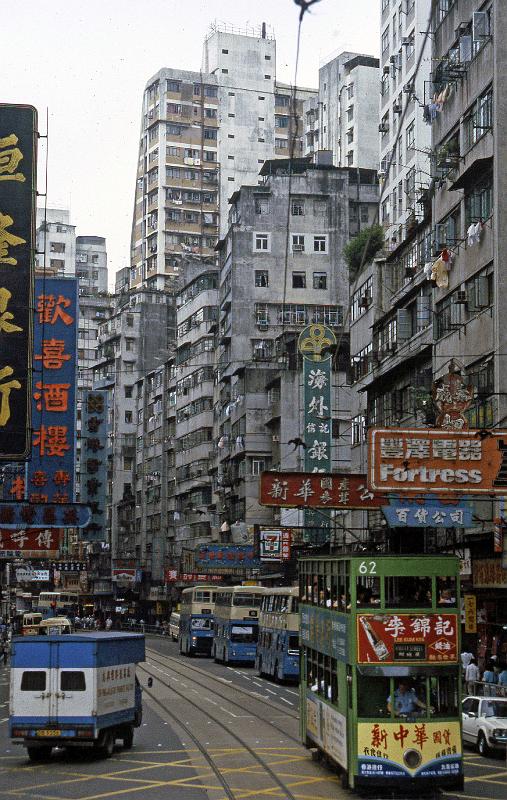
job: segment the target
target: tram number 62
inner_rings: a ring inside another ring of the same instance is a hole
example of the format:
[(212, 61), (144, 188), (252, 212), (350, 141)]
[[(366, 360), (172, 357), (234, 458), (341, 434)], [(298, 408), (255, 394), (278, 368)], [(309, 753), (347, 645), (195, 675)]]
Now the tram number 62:
[(358, 570), (359, 574), (364, 575), (368, 574), (373, 575), (377, 574), (376, 569), (377, 566), (375, 561), (368, 562), (364, 561), (359, 564)]

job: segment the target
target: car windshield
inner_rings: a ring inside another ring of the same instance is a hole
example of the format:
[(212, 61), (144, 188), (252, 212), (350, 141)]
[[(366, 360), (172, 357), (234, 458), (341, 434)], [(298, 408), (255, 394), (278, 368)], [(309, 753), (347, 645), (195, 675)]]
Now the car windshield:
[(488, 701), (484, 701), (482, 709), (484, 717), (491, 717), (495, 716), (498, 717), (507, 718), (507, 701), (493, 700)]

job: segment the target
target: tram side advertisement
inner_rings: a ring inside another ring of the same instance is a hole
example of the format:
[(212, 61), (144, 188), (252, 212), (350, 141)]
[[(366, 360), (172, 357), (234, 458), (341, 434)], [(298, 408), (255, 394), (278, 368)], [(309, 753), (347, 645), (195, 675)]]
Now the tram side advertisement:
[(306, 721), (307, 729), (315, 743), (321, 747), (341, 766), (345, 769), (347, 768), (347, 734), (346, 717), (335, 709), (320, 700), (311, 692), (306, 693)]
[(438, 778), (459, 776), (461, 771), (462, 750), (459, 721), (423, 722), (402, 720), (394, 722), (370, 723), (358, 723), (358, 774), (362, 779), (389, 778)]
[(378, 663), (388, 664), (393, 663), (443, 663), (456, 664), (458, 659), (457, 614), (375, 614), (370, 613), (357, 615), (357, 660), (359, 664)]

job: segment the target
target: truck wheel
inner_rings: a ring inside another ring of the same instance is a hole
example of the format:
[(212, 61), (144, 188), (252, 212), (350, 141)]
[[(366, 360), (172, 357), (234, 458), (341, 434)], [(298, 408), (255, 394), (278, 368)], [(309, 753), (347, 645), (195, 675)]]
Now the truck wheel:
[(104, 758), (109, 758), (113, 755), (115, 739), (111, 731), (105, 731), (99, 741), (98, 748), (100, 755)]
[(33, 762), (40, 762), (48, 759), (51, 753), (52, 748), (48, 746), (44, 746), (40, 747), (28, 747), (27, 752), (29, 760)]
[(134, 731), (133, 727), (130, 727), (125, 730), (123, 737), (123, 747), (126, 749), (131, 749), (133, 745), (134, 737)]

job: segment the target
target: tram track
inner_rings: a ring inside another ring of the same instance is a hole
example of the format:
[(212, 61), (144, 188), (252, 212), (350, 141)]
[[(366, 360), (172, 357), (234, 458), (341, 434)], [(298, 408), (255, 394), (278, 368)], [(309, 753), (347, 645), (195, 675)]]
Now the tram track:
[[(146, 665), (150, 666), (149, 661), (138, 665), (138, 669), (143, 670), (149, 677), (156, 677), (159, 682), (178, 697), (212, 721), (247, 752), (256, 765), (261, 767), (283, 793), (288, 800), (296, 800), (295, 796), (264, 759), (240, 736), (223, 723), (220, 718), (205, 710), (201, 706), (171, 684), (150, 672)], [(152, 690), (146, 687), (142, 690), (147, 694), (155, 705), (179, 727), (185, 731), (185, 735), (191, 739), (207, 763), (226, 794), (229, 800), (236, 800), (236, 794), (227, 779), (223, 774), (223, 770), (208, 752), (206, 747), (181, 719), (157, 698)], [(281, 731), (279, 727), (266, 722), (258, 715), (251, 715), (260, 718), (264, 724)], [(241, 708), (242, 707), (227, 698), (227, 701)], [(295, 739), (282, 731), (287, 738)], [(238, 793), (243, 794), (245, 790), (241, 789)], [(258, 790), (264, 795), (264, 791)]]
[[(188, 677), (188, 670), (198, 673), (201, 676), (210, 679), (214, 682), (222, 686), (224, 679), (210, 675), (210, 674), (192, 665), (185, 665), (183, 668), (186, 672), (179, 671), (173, 666), (164, 663), (168, 660), (182, 666), (180, 661), (173, 657), (163, 655), (147, 648), (147, 655), (151, 659), (146, 663), (155, 662), (155, 668), (157, 671), (159, 665), (165, 666), (180, 677)], [(288, 711), (272, 701), (265, 700), (260, 697), (256, 697), (242, 688), (232, 685), (232, 689), (240, 694), (245, 696), (250, 702), (259, 703), (267, 707), (271, 710), (275, 709), (296, 721), (299, 721), (299, 715), (293, 712)], [(239, 709), (243, 712), (247, 712), (251, 716), (258, 718), (264, 723), (265, 719), (261, 714), (253, 712), (244, 705), (230, 698), (227, 694), (221, 693), (203, 683), (192, 678), (191, 680), (198, 686), (208, 691), (212, 691), (214, 695)], [(300, 745), (300, 739), (289, 734), (285, 729), (270, 721), (269, 725), (294, 742)], [(157, 654), (158, 658), (153, 658), (153, 653)]]

